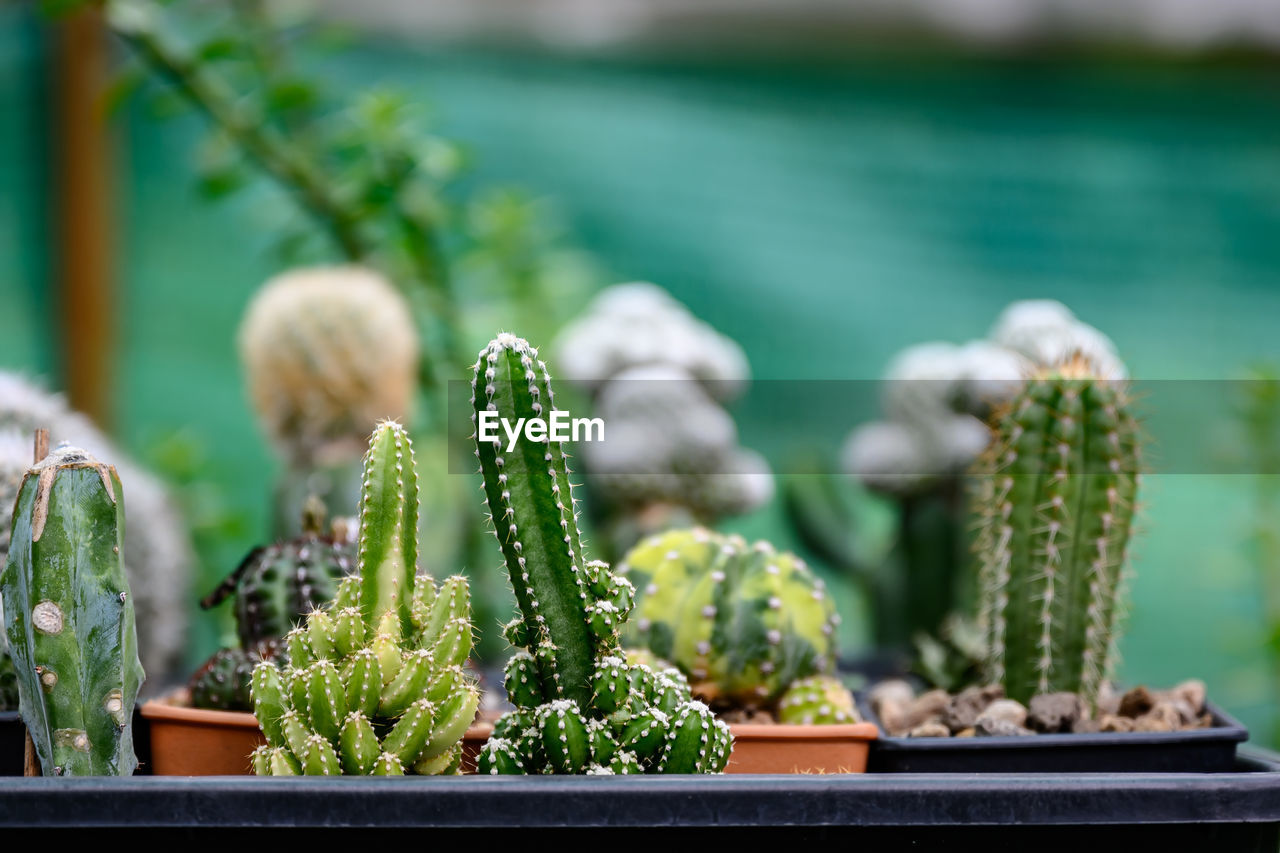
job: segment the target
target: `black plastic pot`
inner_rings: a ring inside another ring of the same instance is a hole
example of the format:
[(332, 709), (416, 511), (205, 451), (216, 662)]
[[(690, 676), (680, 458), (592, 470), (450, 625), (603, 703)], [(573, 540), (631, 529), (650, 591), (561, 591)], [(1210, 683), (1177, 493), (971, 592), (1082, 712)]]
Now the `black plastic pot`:
[(142, 827), (199, 837), (240, 833), (261, 842), (271, 829), (296, 842), (305, 830), (322, 830), (327, 841), (348, 828), (367, 838), (371, 829), (433, 829), (413, 837), (435, 843), (453, 829), (492, 844), (501, 834), (526, 843), (531, 834), (584, 830), (609, 832), (613, 839), (674, 831), (714, 830), (717, 842), (834, 838), (874, 844), (873, 850), (913, 847), (969, 848), (981, 844), (1004, 850), (1015, 844), (1039, 844), (1056, 850), (1068, 843), (1089, 843), (1092, 850), (1169, 845), (1169, 849), (1276, 850), (1280, 832), (1280, 755), (1239, 758), (1230, 774), (994, 774), (969, 776), (908, 774), (805, 776), (346, 778), (169, 777), (0, 779), (0, 828), (39, 828), (44, 841), (53, 830), (82, 830), (99, 840), (118, 829), (135, 842)]
[(18, 711), (0, 713), (0, 776), (21, 776), (23, 772), (25, 744), (25, 729)]
[[(1044, 734), (1019, 736), (956, 738), (912, 738), (883, 736), (872, 743), (867, 772), (878, 773), (1217, 773), (1231, 771), (1235, 764), (1237, 746), (1248, 738), (1247, 728), (1216, 706), (1208, 702), (1206, 706), (1215, 723), (1214, 727), (1187, 731), (1079, 734)], [(865, 719), (880, 724), (864, 697), (859, 697), (859, 707)]]

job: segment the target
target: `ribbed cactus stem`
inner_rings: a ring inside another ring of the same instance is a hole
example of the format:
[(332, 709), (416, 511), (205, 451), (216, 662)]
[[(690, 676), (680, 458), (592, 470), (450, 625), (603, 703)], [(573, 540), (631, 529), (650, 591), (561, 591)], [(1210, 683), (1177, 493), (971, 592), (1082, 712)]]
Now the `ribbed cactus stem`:
[(393, 421), (382, 421), (375, 429), (366, 455), (360, 509), (358, 571), (361, 578), (360, 609), (367, 625), (377, 625), (384, 613), (395, 612), (405, 630), (411, 627), (411, 602), (417, 558), (418, 485), (412, 447), (404, 427)]
[[(559, 442), (522, 440), (508, 453), (499, 430), (497, 439), (476, 442), (489, 510), (520, 609), (529, 628), (531, 645), (555, 647), (555, 653), (538, 659), (544, 696), (573, 700), (585, 708), (592, 698), (589, 686), (596, 649), (588, 618), (589, 595), (567, 461)], [(493, 412), (514, 427), (521, 419), (549, 417), (555, 403), (547, 368), (527, 342), (509, 334), (500, 335), (481, 353), (473, 379), (474, 423), (484, 411)]]
[(22, 715), (32, 738), (45, 775), (130, 775), (136, 766), (130, 723), (137, 693), (144, 676), (138, 657), (134, 612), (120, 554), (124, 528), (123, 488), (113, 467), (100, 463), (83, 450), (63, 446), (32, 467), (24, 479), (14, 513), (10, 551), (0, 586), (5, 605), (7, 639), (16, 665)]
[(687, 685), (668, 674), (628, 664), (620, 658), (619, 633), (632, 607), (634, 587), (601, 562), (586, 560), (578, 530), (566, 457), (559, 443), (544, 431), (540, 440), (527, 430), (506, 449), (500, 437), (492, 442), (481, 437), (482, 418), (490, 413), (500, 419), (499, 435), (531, 419), (550, 421), (555, 406), (547, 367), (525, 340), (503, 333), (478, 354), (473, 381), (473, 421), (477, 428), (476, 445), (490, 515), (521, 614), (506, 626), (505, 637), (518, 649), (505, 670), (507, 692), (516, 709), (502, 716), (478, 762), (480, 773), (720, 772), (727, 762), (732, 741), (727, 727), (691, 698)]
[(995, 441), (981, 464), (976, 513), (982, 523), (978, 543), (982, 601), (981, 615), (987, 634), (989, 676), (1004, 684), (1010, 697), (1025, 702), (1038, 692), (1075, 691), (1092, 704), (1109, 667), (1116, 636), (1117, 603), (1133, 518), (1139, 467), (1139, 431), (1122, 384), (1091, 378), (1089, 363), (1075, 358), (1032, 379), (998, 422)]

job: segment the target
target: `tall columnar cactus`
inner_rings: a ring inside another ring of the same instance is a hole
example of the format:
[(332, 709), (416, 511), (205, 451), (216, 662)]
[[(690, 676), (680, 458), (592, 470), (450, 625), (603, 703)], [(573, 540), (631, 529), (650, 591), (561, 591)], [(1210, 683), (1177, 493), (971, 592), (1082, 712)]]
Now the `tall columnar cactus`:
[[(723, 770), (732, 744), (728, 729), (700, 702), (694, 701), (679, 675), (625, 662), (617, 636), (630, 611), (634, 588), (604, 563), (587, 560), (578, 528), (566, 456), (558, 440), (520, 438), (509, 452), (501, 440), (482, 440), (478, 429), (476, 445), (489, 510), (521, 614), (505, 627), (507, 640), (518, 649), (506, 668), (507, 691), (517, 709), (502, 716), (480, 756), (481, 773), (703, 773)], [(525, 340), (503, 333), (480, 352), (473, 381), (473, 421), (490, 411), (514, 426), (520, 419), (549, 418), (555, 404), (547, 367)]]
[(134, 612), (120, 552), (125, 527), (122, 486), (114, 468), (98, 462), (85, 451), (63, 445), (30, 469), (24, 478), (15, 507), (8, 560), (0, 581), (0, 592), (6, 604), (6, 633), (16, 669), (21, 710), (45, 775), (130, 775), (136, 767), (131, 725), (133, 709), (144, 674), (138, 658)]
[(638, 588), (636, 619), (624, 634), (628, 644), (641, 645), (673, 663), (698, 686), (705, 685), (705, 692), (751, 703), (771, 703), (796, 679), (829, 671), (835, 662), (835, 635), (839, 617), (822, 581), (795, 555), (777, 551), (767, 542), (748, 543), (739, 536), (717, 534), (701, 527), (667, 532), (647, 538), (628, 553), (620, 570)]
[(1038, 374), (998, 419), (993, 445), (980, 463), (974, 510), (981, 524), (977, 546), (981, 587), (981, 615), (987, 638), (989, 678), (1003, 684), (1009, 696), (1025, 703), (1038, 692), (1075, 691), (1092, 704), (1108, 668), (1117, 635), (1117, 601), (1132, 523), (1139, 471), (1139, 433), (1123, 383), (1095, 379), (1091, 363), (1078, 356)]
[(375, 775), (455, 773), (461, 761), (461, 737), (475, 717), (480, 692), (462, 667), (473, 645), (466, 578), (451, 577), (438, 588), (430, 577), (416, 574), (418, 486), (410, 439), (400, 425), (386, 420), (375, 429), (365, 459), (358, 545), (358, 574), (343, 580), (331, 605), (308, 615), (305, 623), (287, 634), (288, 666), (264, 662), (255, 668), (251, 687), (257, 719), (268, 743), (253, 754), (253, 768), (259, 775)]

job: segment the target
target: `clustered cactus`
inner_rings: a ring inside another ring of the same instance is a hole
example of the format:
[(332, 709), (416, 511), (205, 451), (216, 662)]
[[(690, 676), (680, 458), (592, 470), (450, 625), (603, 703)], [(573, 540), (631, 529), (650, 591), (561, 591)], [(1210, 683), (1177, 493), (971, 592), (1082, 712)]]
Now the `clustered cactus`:
[(646, 539), (629, 552), (619, 570), (639, 590), (634, 621), (628, 625), (623, 639), (672, 662), (693, 681), (695, 692), (748, 704), (772, 705), (795, 680), (827, 672), (834, 666), (839, 616), (823, 584), (802, 560), (763, 541), (749, 544), (739, 536), (720, 534), (701, 528), (665, 532)]
[[(506, 687), (516, 708), (499, 719), (477, 762), (480, 773), (705, 773), (723, 771), (733, 742), (727, 726), (691, 697), (687, 685), (675, 674), (628, 663), (622, 656), (618, 635), (631, 608), (634, 588), (604, 563), (587, 559), (579, 531), (565, 453), (558, 440), (520, 438), (510, 453), (500, 441), (481, 440), (477, 430), (476, 445), (490, 515), (521, 614), (504, 629), (508, 641), (518, 649), (506, 668)], [(473, 381), (473, 424), (481, 412), (490, 411), (514, 425), (522, 418), (548, 417), (555, 407), (549, 372), (527, 341), (502, 333), (478, 354)]]
[(988, 678), (1003, 685), (1008, 696), (1026, 704), (1033, 695), (1061, 691), (1078, 693), (1092, 707), (1108, 669), (1117, 635), (1118, 601), (1133, 517), (1138, 480), (1140, 437), (1123, 381), (1097, 379), (1097, 366), (1079, 354), (1036, 375), (998, 419), (994, 444), (980, 462), (975, 512), (981, 524), (977, 546), (981, 588), (981, 622), (986, 632)]
[(130, 775), (137, 766), (131, 727), (132, 713), (144, 673), (138, 657), (134, 610), (121, 556), (124, 530), (123, 488), (114, 468), (99, 462), (81, 449), (63, 445), (32, 467), (23, 479), (14, 512), (9, 552), (0, 587), (6, 603), (6, 633), (15, 668), (22, 715), (45, 776)]
[(304, 623), (287, 634), (288, 665), (264, 662), (254, 669), (251, 688), (255, 714), (267, 742), (252, 754), (254, 771), (261, 775), (371, 775), (436, 774), (457, 772), (461, 762), (461, 737), (476, 715), (480, 693), (463, 667), (472, 646), (469, 593), (465, 577), (451, 577), (438, 588), (430, 577), (416, 574), (417, 548), (418, 483), (410, 439), (399, 423), (384, 421), (375, 428), (365, 460), (358, 543), (358, 574), (342, 580), (332, 604), (309, 614)]

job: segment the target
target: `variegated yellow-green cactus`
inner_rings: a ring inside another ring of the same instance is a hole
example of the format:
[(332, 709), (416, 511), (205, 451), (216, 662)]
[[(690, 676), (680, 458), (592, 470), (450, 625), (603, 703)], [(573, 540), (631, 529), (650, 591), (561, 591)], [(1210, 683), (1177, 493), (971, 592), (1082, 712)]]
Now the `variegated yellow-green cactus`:
[(288, 666), (262, 662), (254, 670), (251, 689), (257, 718), (268, 744), (253, 753), (253, 769), (260, 775), (370, 775), (435, 774), (456, 772), (461, 762), (461, 737), (476, 715), (480, 693), (463, 668), (472, 646), (468, 584), (462, 576), (448, 579), (439, 588), (429, 576), (416, 574), (418, 489), (410, 439), (397, 422), (383, 422), (375, 428), (365, 460), (358, 546), (358, 574), (343, 580), (331, 605), (310, 613), (303, 624), (287, 634)]
[(835, 663), (835, 637), (839, 616), (821, 580), (795, 555), (777, 550), (765, 542), (748, 543), (737, 535), (723, 535), (700, 527), (657, 534), (639, 543), (626, 557), (619, 571), (638, 589), (635, 618), (623, 636), (628, 645), (643, 646), (679, 667), (696, 686), (706, 684), (717, 695), (750, 703), (773, 703), (794, 680), (829, 671)]

